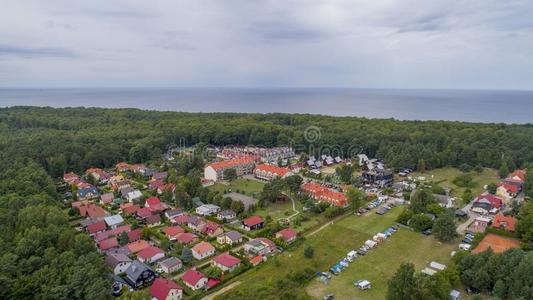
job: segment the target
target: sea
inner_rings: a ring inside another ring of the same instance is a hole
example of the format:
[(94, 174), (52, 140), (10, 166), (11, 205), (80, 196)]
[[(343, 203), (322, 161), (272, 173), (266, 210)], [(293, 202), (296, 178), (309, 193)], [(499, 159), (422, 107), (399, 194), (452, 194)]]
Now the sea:
[(23, 88), (0, 88), (0, 107), (21, 106), (79, 107), (134, 108), (164, 111), (199, 112), (276, 113), (300, 113), (339, 116), (353, 116), (371, 118), (392, 118), (400, 120), (441, 120), (492, 123), (533, 123), (533, 91), (462, 90), (410, 89), (363, 89), (341, 88), (51, 88)]

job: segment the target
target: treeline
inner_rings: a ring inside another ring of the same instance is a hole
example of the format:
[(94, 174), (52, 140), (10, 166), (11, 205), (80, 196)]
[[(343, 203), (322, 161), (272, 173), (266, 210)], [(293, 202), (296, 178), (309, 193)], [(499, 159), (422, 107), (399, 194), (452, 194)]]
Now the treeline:
[[(328, 152), (346, 157), (361, 153), (384, 159), (392, 168), (417, 167), (422, 160), (424, 168), (429, 169), (445, 166), (453, 166), (466, 169), (480, 166), (498, 168), (505, 164), (510, 170), (533, 162), (533, 127), (529, 125), (486, 124), (439, 121), (399, 121), (391, 119), (373, 119), (293, 114), (250, 114), (161, 112), (132, 109), (66, 108), (13, 107), (0, 109), (0, 149), (3, 157), (21, 156), (33, 159), (39, 163), (54, 177), (60, 176), (64, 170), (80, 171), (90, 166), (103, 167), (111, 166), (118, 161), (142, 162), (158, 158), (172, 144), (192, 145), (201, 142), (212, 145), (253, 144), (268, 146), (293, 144), (297, 151), (308, 151), (311, 144), (313, 153)], [(320, 131), (319, 138), (305, 139), (305, 129), (315, 125)]]
[(26, 159), (0, 160), (0, 232), (0, 295), (0, 299), (110, 299), (110, 283), (107, 279), (102, 260), (95, 248), (92, 239), (84, 234), (77, 234), (69, 224), (68, 216), (61, 207), (54, 185), (51, 179), (40, 166)]

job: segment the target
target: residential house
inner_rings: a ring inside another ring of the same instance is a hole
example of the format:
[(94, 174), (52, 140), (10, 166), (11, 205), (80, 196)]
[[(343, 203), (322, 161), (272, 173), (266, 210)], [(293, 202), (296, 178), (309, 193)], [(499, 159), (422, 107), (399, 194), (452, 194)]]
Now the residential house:
[(227, 253), (223, 253), (213, 258), (213, 266), (217, 267), (223, 271), (224, 272), (231, 272), (240, 266), (241, 260), (238, 258), (231, 255)]
[(150, 295), (153, 300), (181, 300), (183, 297), (183, 288), (181, 287), (175, 282), (171, 280), (162, 278), (156, 278), (150, 288)]
[(242, 242), (242, 235), (237, 231), (229, 231), (218, 236), (217, 238), (217, 242), (222, 245), (224, 244), (233, 245), (238, 244)]
[(185, 284), (187, 286), (193, 290), (197, 290), (201, 289), (205, 287), (208, 281), (208, 278), (203, 274), (196, 270), (197, 269), (192, 269), (192, 268), (188, 270), (182, 275), (181, 279)]
[(472, 223), (471, 223), (467, 229), (467, 232), (474, 233), (484, 233), (490, 222), (491, 221), (490, 218), (484, 217), (476, 217)]
[(177, 240), (177, 236), (185, 232), (186, 231), (182, 228), (178, 226), (169, 226), (171, 227), (166, 227), (162, 229), (162, 230), (167, 238), (172, 242)]
[(159, 172), (154, 174), (153, 173), (152, 179), (155, 180), (162, 180), (166, 179), (167, 176), (168, 178), (168, 172)]
[(278, 239), (281, 239), (290, 244), (291, 243), (295, 241), (297, 239), (298, 235), (297, 231), (291, 228), (286, 228), (276, 233), (275, 237)]
[(139, 241), (141, 237), (142, 230), (141, 228), (137, 228), (133, 230), (132, 229), (129, 233), (128, 231), (128, 240), (130, 243), (133, 242)]
[(96, 222), (95, 222), (88, 225), (86, 228), (87, 231), (91, 236), (104, 231), (106, 230), (106, 222), (105, 222), (101, 220)]
[(176, 237), (176, 241), (182, 244), (188, 245), (189, 244), (194, 243), (197, 239), (198, 238), (195, 234), (187, 232), (180, 234)]
[(269, 164), (261, 164), (256, 166), (253, 172), (254, 172), (255, 177), (261, 179), (269, 181), (271, 181), (275, 178), (284, 178), (289, 176), (293, 174), (292, 173), (290, 169)]
[(148, 188), (151, 190), (156, 190), (156, 191), (160, 188), (161, 188), (166, 185), (165, 184), (162, 180), (153, 180), (148, 183)]
[(233, 210), (225, 210), (218, 212), (217, 217), (220, 220), (226, 221), (235, 219), (237, 215)]
[(142, 199), (143, 195), (141, 191), (137, 190), (136, 190), (129, 192), (126, 196), (126, 200), (129, 202), (134, 202), (134, 201)]
[(176, 216), (170, 219), (170, 222), (174, 225), (179, 225), (188, 224), (189, 218), (190, 218), (188, 214), (184, 213), (183, 214)]
[(515, 170), (514, 172), (509, 175), (505, 180), (504, 178), (504, 183), (512, 185), (516, 185), (519, 189), (520, 190), (522, 189), (525, 182), (526, 176), (526, 171), (524, 170)]
[(152, 212), (148, 209), (150, 208), (143, 207), (145, 208), (141, 208), (136, 211), (136, 218), (139, 220), (143, 220), (152, 215)]
[(104, 209), (97, 205), (91, 203), (87, 205), (83, 205), (78, 208), (81, 216), (93, 219), (96, 218), (102, 218), (108, 215), (108, 214)]
[(187, 226), (193, 230), (200, 233), (203, 227), (206, 223), (204, 220), (196, 216), (190, 216), (188, 219)]
[(131, 265), (132, 261), (129, 257), (123, 254), (119, 253), (108, 253), (106, 257), (105, 262), (106, 266), (107, 266), (112, 269), (114, 274), (117, 275), (125, 272), (127, 268)]
[(220, 210), (220, 207), (216, 205), (210, 204), (205, 204), (196, 208), (196, 214), (203, 216), (209, 216), (217, 214)]
[(107, 204), (111, 204), (114, 199), (114, 194), (112, 193), (106, 193), (100, 196), (100, 203), (104, 205)]
[(152, 227), (161, 225), (161, 218), (159, 214), (153, 214), (155, 215), (151, 215), (145, 218), (145, 222), (148, 227)]
[(157, 194), (161, 195), (165, 192), (163, 191), (169, 190), (173, 193), (175, 192), (176, 186), (176, 185), (172, 183), (168, 183), (164, 185), (157, 188)]
[(125, 271), (126, 276), (125, 277), (126, 282), (133, 288), (138, 288), (144, 285), (148, 285), (152, 283), (155, 279), (155, 273), (146, 265), (138, 260), (134, 260), (129, 267)]
[(131, 167), (131, 165), (127, 163), (123, 162), (120, 162), (115, 165), (117, 173), (118, 172), (126, 172), (130, 171)]
[(500, 197), (508, 203), (505, 203), (510, 205), (509, 200), (516, 196), (519, 192), (521, 188), (517, 185), (502, 182), (497, 185), (496, 195)]
[(113, 216), (108, 216), (104, 217), (104, 220), (107, 225), (108, 226), (113, 229), (116, 228), (124, 222), (124, 219), (119, 215), (111, 215)]
[(447, 195), (433, 194), (434, 198), (438, 203), (441, 207), (446, 208), (452, 208), (455, 206), (454, 203), (454, 198), (451, 197)]
[(210, 237), (214, 237), (219, 235), (223, 233), (224, 231), (222, 226), (216, 223), (209, 221), (202, 227), (201, 231), (202, 233), (207, 235)]
[(127, 233), (131, 231), (131, 225), (127, 224), (115, 228), (98, 233), (94, 236), (95, 241), (100, 241), (112, 236), (120, 236), (121, 233), (125, 232)]
[(312, 198), (320, 202), (325, 202), (331, 205), (345, 207), (348, 205), (346, 197), (342, 192), (335, 191), (316, 183), (312, 182), (308, 182), (301, 187), (302, 192), (306, 193)]
[(252, 173), (256, 160), (254, 157), (249, 156), (245, 156), (229, 160), (212, 163), (204, 168), (204, 178), (215, 182), (217, 181), (224, 180), (224, 171), (227, 169), (235, 169), (238, 177), (239, 176)]
[(502, 214), (497, 214), (494, 218), (493, 222), (492, 223), (492, 227), (498, 229), (510, 232), (515, 232), (516, 222), (517, 224), (517, 219), (512, 216), (506, 216)]
[(192, 250), (193, 257), (198, 260), (201, 260), (206, 258), (215, 254), (215, 250), (216, 250), (210, 243), (203, 241), (194, 246), (191, 250)]
[(76, 174), (72, 172), (68, 172), (70, 173), (65, 173), (63, 176), (63, 181), (68, 184), (70, 185), (77, 180), (79, 180), (79, 176)]
[(126, 215), (136, 215), (138, 210), (142, 209), (141, 208), (140, 205), (128, 202), (128, 203), (123, 204), (120, 206), (121, 208), (122, 213)]
[(142, 250), (137, 253), (137, 259), (142, 262), (150, 264), (155, 262), (165, 257), (165, 252), (159, 248), (154, 246), (150, 246)]
[(472, 207), (472, 211), (479, 213), (486, 214), (490, 212), (493, 213), (497, 212), (502, 206), (504, 201), (500, 198), (496, 196), (489, 193), (483, 193), (474, 200)]
[(171, 209), (166, 211), (165, 214), (166, 218), (170, 220), (172, 220), (174, 218), (183, 214), (183, 211), (181, 209), (177, 208), (175, 209)]
[(151, 197), (145, 200), (145, 207), (149, 208), (151, 212), (156, 213), (162, 212), (167, 209), (168, 209), (168, 206), (164, 203), (161, 202), (159, 198), (155, 197)]
[(250, 231), (262, 228), (264, 227), (264, 220), (259, 216), (252, 216), (242, 221), (242, 225), (245, 230)]
[(181, 260), (175, 257), (170, 257), (163, 260), (159, 263), (159, 267), (161, 268), (163, 272), (167, 273), (167, 274), (175, 272), (182, 268), (183, 265)]
[(77, 191), (77, 199), (82, 200), (87, 200), (95, 198), (99, 196), (99, 193), (97, 188), (93, 186), (86, 186), (88, 187), (80, 188)]
[(119, 246), (118, 241), (116, 237), (112, 237), (101, 241), (97, 243), (98, 249), (101, 252), (105, 252), (110, 250), (114, 248), (118, 248)]
[(131, 253), (135, 254), (151, 246), (147, 241), (143, 240), (136, 240), (138, 241), (130, 242), (130, 243), (126, 245)]
[(263, 256), (267, 255), (276, 251), (276, 247), (275, 243), (268, 239), (264, 238), (256, 238), (245, 243), (244, 247), (244, 251), (250, 255), (255, 256), (259, 255)]

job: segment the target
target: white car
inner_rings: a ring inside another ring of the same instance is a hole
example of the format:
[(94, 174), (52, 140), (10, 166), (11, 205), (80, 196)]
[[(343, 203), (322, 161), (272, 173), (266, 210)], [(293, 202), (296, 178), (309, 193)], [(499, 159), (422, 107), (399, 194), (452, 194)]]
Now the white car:
[(471, 245), (463, 243), (461, 244), (459, 244), (459, 249), (466, 251), (470, 250), (471, 246)]

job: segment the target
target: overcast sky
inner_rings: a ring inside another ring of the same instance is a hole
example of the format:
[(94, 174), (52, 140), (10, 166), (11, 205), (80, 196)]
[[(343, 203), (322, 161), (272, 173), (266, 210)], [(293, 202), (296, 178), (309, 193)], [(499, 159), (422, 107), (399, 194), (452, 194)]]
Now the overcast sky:
[(325, 1), (257, 1), (253, 0), (233, 1), (218, 0), (120, 1), (26, 0), (0, 1), (0, 87), (120, 86), (151, 87), (315, 87), (533, 89), (533, 1), (492, 0), (446, 1), (369, 0)]

